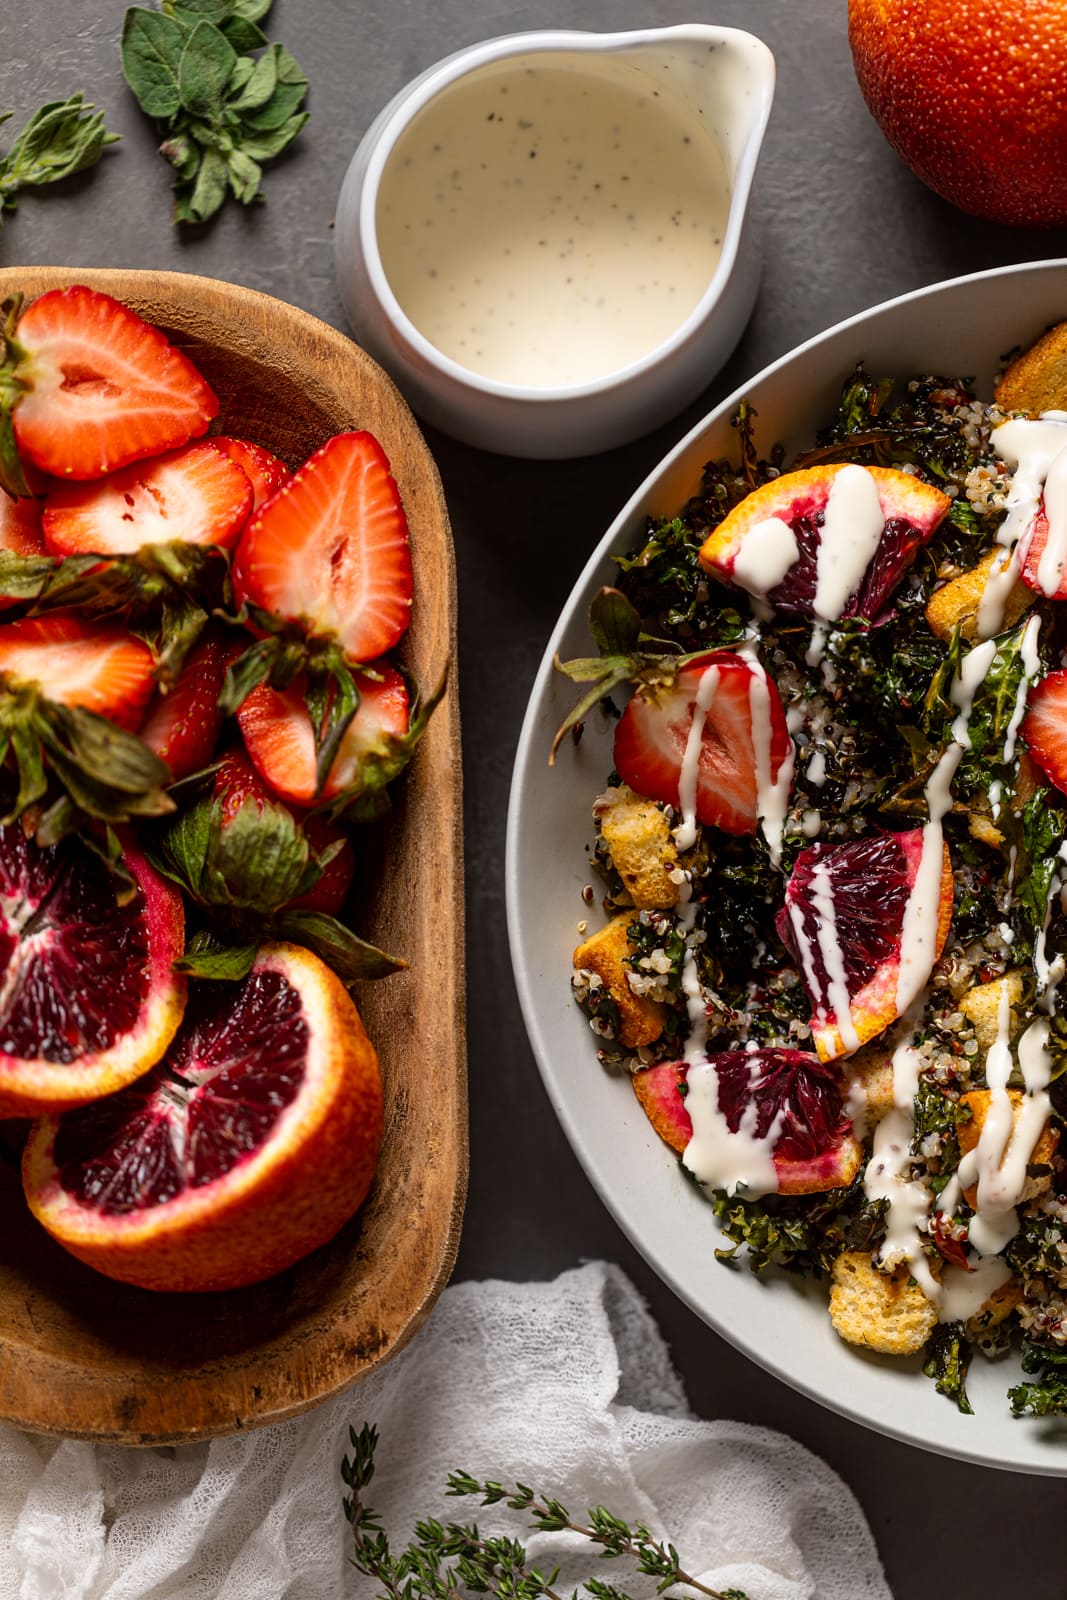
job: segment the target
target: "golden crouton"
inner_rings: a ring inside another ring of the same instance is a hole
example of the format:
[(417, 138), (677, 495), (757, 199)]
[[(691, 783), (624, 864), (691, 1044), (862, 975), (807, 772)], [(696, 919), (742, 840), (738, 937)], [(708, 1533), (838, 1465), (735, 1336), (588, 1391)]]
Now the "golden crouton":
[(1007, 992), (1009, 1003), (1009, 1037), (1014, 1037), (1019, 1028), (1019, 1019), (1015, 1009), (1021, 1001), (1023, 992), (1022, 973), (1015, 969), (995, 980), (973, 987), (964, 994), (959, 1003), (959, 1009), (973, 1025), (977, 1041), (982, 1052), (986, 1052), (997, 1040), (1002, 996)]
[(905, 1264), (888, 1273), (877, 1269), (867, 1252), (845, 1251), (834, 1261), (829, 1307), (833, 1327), (844, 1340), (888, 1355), (908, 1355), (922, 1350), (938, 1321), (937, 1308), (910, 1275)]
[(965, 1325), (967, 1334), (972, 1338), (978, 1339), (990, 1330), (1004, 1322), (1011, 1313), (1020, 1303), (1023, 1297), (1023, 1289), (1021, 1281), (1014, 1274), (998, 1287), (974, 1315), (969, 1318)]
[(591, 971), (599, 976), (619, 1011), (618, 1041), (625, 1049), (636, 1049), (658, 1039), (664, 1028), (666, 1008), (661, 1001), (635, 994), (629, 985), (628, 976), (631, 970), (625, 959), (637, 953), (626, 931), (634, 919), (632, 913), (626, 912), (617, 916), (575, 949), (573, 958), (575, 969)]
[(858, 1138), (864, 1138), (894, 1107), (894, 1074), (891, 1056), (883, 1040), (878, 1040), (841, 1063), (844, 1071), (844, 1098)]
[[(970, 1108), (971, 1120), (959, 1123), (958, 1136), (961, 1154), (966, 1154), (977, 1146), (992, 1100), (992, 1092), (981, 1088), (962, 1095), (960, 1103)], [(1058, 1148), (1059, 1138), (1058, 1131), (1047, 1122), (1027, 1162), (1027, 1166), (1050, 1166)], [(1051, 1188), (1052, 1177), (1051, 1172), (1026, 1178), (1020, 1199), (1029, 1200)], [(1022, 1090), (1008, 1088), (1007, 1093), (1012, 1103), (1014, 1124), (1018, 1125), (1025, 1096)], [(964, 1191), (964, 1197), (973, 1209), (977, 1205), (977, 1183)], [(1009, 1139), (1008, 1150), (1012, 1147)]]
[[(947, 641), (958, 623), (963, 640), (972, 640), (977, 630), (978, 611), (993, 564), (1002, 560), (1005, 552), (999, 548), (987, 553), (976, 567), (952, 579), (934, 592), (927, 605), (925, 613), (928, 626), (938, 638)], [(1004, 605), (1002, 628), (1006, 629), (1014, 626), (1033, 602), (1035, 594), (1017, 577)]]
[(995, 848), (1001, 848), (1005, 841), (1003, 831), (993, 822), (992, 817), (981, 812), (971, 811), (968, 816), (968, 823), (971, 836), (979, 842)]
[(678, 869), (678, 855), (666, 816), (655, 804), (623, 785), (599, 797), (593, 809), (612, 860), (636, 908), (663, 909), (673, 906), (679, 898), (679, 885), (671, 880), (670, 871)]
[(1008, 367), (994, 391), (994, 399), (1004, 410), (1037, 413), (1048, 410), (1067, 408), (1067, 321), (1050, 329)]

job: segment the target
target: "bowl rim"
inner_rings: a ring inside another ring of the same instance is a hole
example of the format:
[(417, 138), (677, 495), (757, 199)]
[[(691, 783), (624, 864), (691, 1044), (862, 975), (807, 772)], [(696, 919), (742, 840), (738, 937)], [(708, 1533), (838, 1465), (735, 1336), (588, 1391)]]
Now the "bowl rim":
[[(774, 98), (776, 60), (764, 41), (745, 30), (696, 23), (604, 33), (561, 29), (532, 30), (490, 38), (460, 50), (437, 62), (396, 95), (371, 131), (373, 142), (359, 194), (357, 222), (359, 244), (371, 290), (382, 312), (422, 363), (440, 377), (478, 396), (540, 405), (607, 396), (647, 377), (669, 361), (712, 316), (737, 265), (751, 189)], [(508, 58), (534, 54), (560, 53), (617, 54), (639, 45), (669, 40), (705, 40), (712, 49), (720, 46), (749, 52), (759, 89), (732, 172), (729, 213), (716, 266), (699, 300), (670, 336), (640, 358), (601, 377), (574, 385), (532, 387), (490, 378), (466, 367), (436, 347), (404, 311), (388, 279), (378, 245), (376, 211), (383, 172), (400, 136), (433, 98), (462, 79)]]
[(508, 938), (520, 1009), (545, 1091), (584, 1173), (618, 1226), (657, 1274), (690, 1310), (754, 1363), (811, 1400), (879, 1434), (932, 1453), (984, 1467), (1048, 1477), (1067, 1477), (1067, 1456), (1005, 1460), (993, 1457), (976, 1433), (974, 1441), (922, 1436), (891, 1415), (874, 1418), (849, 1397), (847, 1364), (841, 1367), (842, 1385), (831, 1392), (815, 1379), (808, 1379), (767, 1348), (753, 1348), (746, 1338), (746, 1327), (736, 1328), (687, 1285), (670, 1265), (657, 1258), (654, 1246), (635, 1234), (619, 1184), (611, 1182), (587, 1146), (582, 1116), (565, 1096), (558, 1081), (559, 1067), (543, 1030), (521, 899), (524, 810), (532, 768), (544, 765), (546, 724), (541, 714), (547, 688), (555, 677), (553, 660), (593, 582), (634, 516), (672, 469), (712, 427), (724, 419), (759, 386), (813, 351), (894, 308), (918, 304), (969, 285), (1010, 278), (1021, 280), (1055, 271), (1067, 274), (1067, 256), (995, 268), (942, 280), (879, 302), (815, 334), (753, 374), (695, 423), (652, 469), (626, 501), (576, 577), (548, 641), (532, 686), (516, 750), (508, 808), (505, 854), (505, 886)]

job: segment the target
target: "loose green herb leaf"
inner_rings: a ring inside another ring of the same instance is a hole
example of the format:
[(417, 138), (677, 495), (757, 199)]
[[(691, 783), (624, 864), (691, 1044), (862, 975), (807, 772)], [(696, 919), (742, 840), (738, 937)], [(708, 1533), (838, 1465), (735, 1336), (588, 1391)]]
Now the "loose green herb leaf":
[[(36, 111), (22, 130), (6, 157), (0, 158), (0, 219), (5, 210), (15, 211), (18, 191), (47, 185), (92, 167), (106, 146), (117, 141), (120, 136), (106, 131), (103, 116), (78, 93), (66, 100), (46, 104)], [(0, 122), (7, 121), (8, 114), (0, 117)]]
[(258, 24), (270, 8), (260, 0), (163, 0), (162, 12), (134, 6), (126, 12), (121, 59), (127, 82), (144, 112), (155, 120), (163, 137), (160, 150), (176, 171), (174, 221), (200, 224), (213, 217), (229, 194), (245, 206), (261, 199), (261, 167), (287, 147), (308, 119), (303, 104), (308, 88), (306, 77), (289, 51), (281, 44), (268, 44)]
[[(378, 1436), (376, 1428), (365, 1423), (359, 1432), (348, 1429), (352, 1453), (342, 1460), (341, 1475), (348, 1492), (343, 1501), (344, 1514), (352, 1530), (354, 1566), (379, 1584), (381, 1600), (461, 1600), (464, 1593), (492, 1595), (498, 1600), (561, 1600), (554, 1587), (559, 1571), (546, 1573), (530, 1565), (525, 1547), (514, 1539), (482, 1536), (475, 1525), (443, 1524), (429, 1517), (417, 1523), (411, 1543), (396, 1557), (379, 1515), (364, 1502), (363, 1494), (373, 1477)], [(684, 1569), (675, 1547), (656, 1538), (644, 1523), (629, 1524), (601, 1506), (589, 1509), (584, 1522), (575, 1520), (557, 1498), (541, 1494), (524, 1484), (483, 1481), (466, 1472), (449, 1473), (447, 1495), (478, 1498), (484, 1506), (502, 1505), (526, 1515), (532, 1531), (543, 1533), (567, 1532), (582, 1537), (606, 1557), (631, 1559), (638, 1572), (657, 1579), (656, 1593), (667, 1594), (679, 1586), (714, 1600), (750, 1600), (744, 1590), (714, 1590)], [(581, 1585), (596, 1600), (629, 1600), (620, 1590), (592, 1577)]]
[(966, 1393), (965, 1383), (971, 1357), (971, 1348), (961, 1323), (940, 1323), (929, 1341), (923, 1373), (934, 1381), (937, 1392), (955, 1401), (958, 1409), (962, 1414), (973, 1415), (973, 1410)]

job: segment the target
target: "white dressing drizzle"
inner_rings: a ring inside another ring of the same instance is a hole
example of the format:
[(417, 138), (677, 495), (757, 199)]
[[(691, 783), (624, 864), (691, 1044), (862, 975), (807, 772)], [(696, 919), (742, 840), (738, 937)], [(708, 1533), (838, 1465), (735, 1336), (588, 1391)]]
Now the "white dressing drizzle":
[(826, 773), (825, 753), (820, 748), (815, 748), (808, 760), (806, 771), (807, 778), (815, 787), (821, 787), (825, 783)]
[(680, 851), (691, 849), (696, 840), (697, 826), (695, 811), (699, 764), (706, 718), (714, 699), (721, 673), (718, 666), (713, 663), (703, 673), (697, 688), (693, 713), (679, 774), (679, 804), (682, 814), (682, 822), (672, 831), (676, 847)]
[(745, 1106), (738, 1128), (732, 1131), (719, 1105), (719, 1081), (714, 1059), (707, 1056), (707, 1014), (694, 951), (688, 944), (694, 926), (697, 906), (690, 898), (691, 886), (687, 884), (683, 891), (685, 898), (679, 908), (679, 918), (688, 945), (680, 977), (690, 1026), (685, 1053), (687, 1091), (685, 1105), (692, 1123), (692, 1134), (681, 1159), (699, 1182), (734, 1195), (739, 1189), (752, 1197), (776, 1191), (779, 1186), (772, 1153), (780, 1131), (781, 1113), (776, 1116), (762, 1139), (755, 1133), (759, 1109), (754, 1099)]
[(909, 1177), (910, 1149), (914, 1133), (913, 1102), (917, 1092), (922, 1060), (913, 1042), (916, 1018), (912, 1018), (893, 1055), (893, 1107), (876, 1126), (871, 1157), (864, 1175), (864, 1190), (871, 1201), (886, 1201), (886, 1234), (878, 1255), (888, 1266), (905, 1262), (928, 1298), (937, 1299), (938, 1286), (922, 1247), (921, 1225), (928, 1215), (932, 1195), (925, 1179)]
[(1003, 754), (1004, 763), (1009, 764), (1014, 758), (1017, 733), (1026, 711), (1027, 699), (1030, 687), (1042, 671), (1037, 647), (1041, 620), (1035, 615), (1030, 617), (1024, 629), (1020, 647), (1023, 670), (1017, 690), (1015, 703), (1006, 733)]
[(864, 467), (847, 463), (835, 474), (826, 504), (817, 550), (816, 581), (814, 608), (816, 616), (823, 622), (838, 621), (879, 547), (885, 524), (875, 480)]
[(1010, 550), (1002, 548), (996, 550), (993, 562), (985, 580), (976, 615), (976, 639), (986, 640), (1001, 632), (1004, 626), (1008, 599), (1018, 580), (1018, 568), (1014, 546)]
[(1006, 500), (1006, 515), (997, 535), (998, 544), (1013, 546), (1027, 529), (1040, 505), (1043, 485), (1054, 460), (1067, 444), (1067, 412), (1054, 410), (1042, 413), (1038, 419), (1013, 418), (994, 429), (990, 436), (990, 446), (1013, 472), (1012, 482)]
[(763, 600), (780, 583), (799, 558), (799, 548), (792, 528), (780, 518), (772, 516), (755, 524), (747, 530), (737, 552), (731, 572), (732, 580), (751, 594)]
[(1043, 503), (1048, 525), (1047, 539), (1038, 564), (1037, 577), (1040, 590), (1048, 597), (1054, 597), (1059, 590), (1067, 561), (1067, 448), (1060, 450), (1049, 468), (1044, 485)]
[(819, 1010), (825, 1015), (828, 1002), (836, 1017), (837, 1026), (846, 1050), (852, 1052), (861, 1044), (851, 1016), (851, 1003), (843, 954), (837, 932), (833, 888), (825, 862), (819, 861), (813, 869), (811, 883), (812, 906), (816, 914), (816, 936), (827, 979), (825, 995), (816, 975), (818, 987), (814, 992), (820, 994)]
[(777, 865), (781, 858), (784, 824), (788, 809), (795, 762), (792, 742), (774, 777), (772, 777), (772, 752), (773, 734), (770, 693), (766, 671), (756, 655), (754, 645), (745, 642), (737, 650), (750, 667), (749, 703), (757, 792), (757, 815), (772, 861)]

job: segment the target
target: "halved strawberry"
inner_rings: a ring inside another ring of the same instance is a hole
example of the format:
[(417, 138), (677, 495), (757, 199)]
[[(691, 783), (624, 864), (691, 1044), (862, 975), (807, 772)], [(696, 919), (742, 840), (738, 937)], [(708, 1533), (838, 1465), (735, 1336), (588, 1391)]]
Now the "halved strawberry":
[(64, 705), (84, 707), (129, 730), (136, 730), (154, 686), (152, 654), (147, 645), (121, 628), (91, 624), (74, 612), (56, 611), (46, 616), (0, 625), (0, 672), (15, 682), (34, 682), (47, 698)]
[(1032, 757), (1050, 783), (1067, 794), (1067, 668), (1051, 672), (1031, 688), (1028, 695), (1028, 708), (1021, 724), (1020, 730)]
[(275, 494), (249, 524), (238, 544), (233, 570), (234, 594), (287, 620), (301, 622), (310, 632), (335, 636), (351, 661), (367, 663), (393, 648), (409, 624), (412, 593), (412, 566), (406, 518), (387, 458), (375, 438), (367, 432), (349, 432), (331, 438)]
[(81, 285), (40, 295), (22, 314), (9, 348), (15, 356), (14, 375), (26, 389), (13, 404), (12, 425), (20, 455), (56, 477), (84, 480), (100, 477), (132, 461), (155, 455), (203, 434), (219, 407), (215, 395), (190, 361), (157, 330), (116, 299)]
[[(733, 834), (755, 833), (758, 822), (758, 758), (765, 755), (768, 780), (773, 783), (792, 749), (782, 704), (775, 685), (741, 657), (723, 650), (702, 656), (679, 671), (672, 686), (664, 689), (637, 688), (616, 728), (613, 761), (620, 777), (636, 792), (680, 809), (679, 782), (698, 692), (709, 670), (718, 673), (704, 721), (696, 779), (696, 818)], [(756, 735), (766, 747), (757, 752), (754, 736), (754, 704), (756, 708)], [(762, 685), (766, 688), (766, 719), (760, 713)]]
[(339, 912), (347, 896), (355, 872), (355, 852), (347, 830), (321, 816), (298, 817), (288, 805), (267, 786), (242, 749), (229, 750), (222, 758), (215, 775), (213, 795), (222, 802), (222, 821), (224, 827), (247, 801), (252, 801), (261, 814), (265, 805), (281, 806), (294, 815), (317, 858), (336, 843), (341, 847), (326, 864), (320, 877), (308, 892), (285, 903), (287, 909), (316, 911), (333, 916)]
[(47, 554), (42, 536), (42, 501), (34, 496), (14, 498), (0, 491), (0, 549), (22, 556), (43, 556)]
[(218, 702), (228, 662), (227, 648), (221, 634), (212, 627), (206, 630), (189, 655), (176, 681), (167, 693), (157, 689), (139, 729), (139, 736), (169, 767), (175, 780), (182, 778), (204, 766), (211, 760), (223, 721)]
[(229, 546), (235, 542), (247, 518), (253, 499), (253, 487), (243, 470), (205, 440), (121, 469), (96, 483), (60, 485), (46, 497), (43, 521), (44, 539), (53, 555), (93, 554), (128, 555), (147, 545), (172, 541)]
[(283, 692), (262, 684), (250, 693), (236, 714), (244, 743), (259, 774), (275, 793), (296, 805), (305, 806), (334, 798), (343, 791), (358, 792), (362, 762), (384, 751), (391, 739), (404, 737), (410, 725), (409, 692), (399, 672), (382, 662), (373, 668), (380, 678), (357, 672), (353, 676), (361, 697), (358, 709), (345, 734), (321, 794), (316, 794), (316, 760), (312, 723), (303, 699), (301, 680)]
[[(863, 1156), (844, 1104), (840, 1069), (810, 1054), (787, 1049), (764, 1048), (753, 1051), (737, 1050), (708, 1054), (707, 1063), (715, 1072), (717, 1105), (730, 1131), (736, 1133), (745, 1119), (745, 1133), (763, 1139), (777, 1120), (773, 1156), (779, 1194), (816, 1193), (849, 1185), (859, 1169)], [(693, 1135), (693, 1123), (685, 1099), (691, 1071), (707, 1071), (704, 1063), (669, 1062), (635, 1072), (632, 1079), (635, 1093), (656, 1132), (674, 1150), (682, 1154)]]
[(252, 484), (254, 498), (249, 515), (254, 515), (261, 507), (291, 475), (287, 466), (264, 448), (249, 441), (216, 434), (206, 441), (243, 469)]

